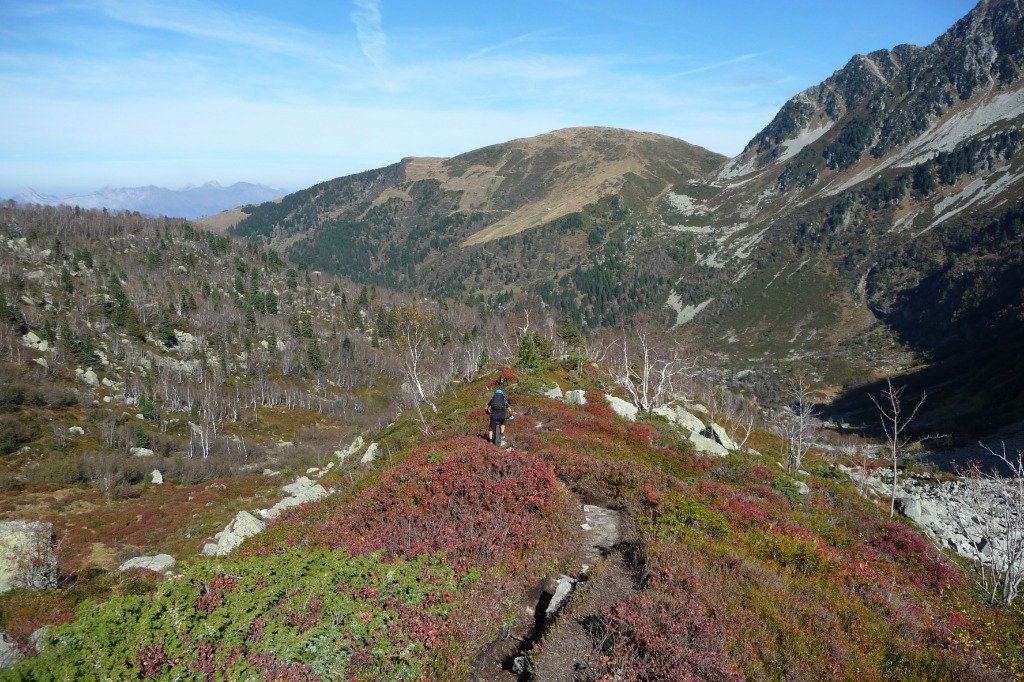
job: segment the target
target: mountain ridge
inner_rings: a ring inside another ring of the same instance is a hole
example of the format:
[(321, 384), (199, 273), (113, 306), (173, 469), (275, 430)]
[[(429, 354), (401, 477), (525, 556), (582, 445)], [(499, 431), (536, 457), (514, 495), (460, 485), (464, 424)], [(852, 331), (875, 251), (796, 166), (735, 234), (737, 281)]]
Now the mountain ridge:
[[(1024, 200), (1024, 103), (1024, 27), (1019, 0), (985, 0), (929, 46), (898, 46), (853, 57), (828, 79), (795, 95), (737, 157), (731, 160), (670, 137), (605, 128), (570, 129), (489, 146), (447, 159), (407, 159), (386, 168), (328, 181), (273, 206), (252, 207), (232, 231), (288, 250), (292, 258), (328, 272), (345, 272), (357, 280), (498, 307), (519, 296), (540, 298), (554, 317), (569, 316), (587, 328), (622, 326), (638, 315), (656, 317), (699, 338), (709, 349), (726, 345), (734, 371), (774, 372), (773, 362), (808, 362), (838, 390), (863, 376), (905, 371), (911, 366), (897, 346), (911, 344), (918, 363), (964, 351), (965, 332), (951, 335), (940, 318), (926, 317), (931, 327), (916, 329), (902, 322), (915, 317), (909, 306), (937, 307), (959, 284), (935, 273), (956, 257), (971, 260), (978, 283), (1012, 276), (1017, 233), (993, 229)], [(1023, 322), (983, 286), (971, 286), (969, 302), (1004, 327), (978, 332), (1005, 345), (1006, 330)], [(984, 235), (1000, 235), (995, 242), (972, 243)], [(928, 297), (915, 303), (911, 290)]]

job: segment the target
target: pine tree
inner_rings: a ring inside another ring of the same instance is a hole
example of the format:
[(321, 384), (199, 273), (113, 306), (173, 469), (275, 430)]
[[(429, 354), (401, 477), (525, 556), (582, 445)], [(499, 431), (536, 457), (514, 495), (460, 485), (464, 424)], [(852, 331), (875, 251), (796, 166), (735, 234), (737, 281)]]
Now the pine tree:
[(75, 356), (77, 361), (81, 364), (86, 365), (90, 365), (99, 361), (99, 357), (96, 351), (94, 342), (89, 334), (85, 334), (75, 345)]
[(70, 273), (66, 266), (62, 266), (60, 273), (60, 287), (62, 291), (67, 294), (72, 294), (74, 290), (74, 284)]
[(158, 340), (166, 347), (172, 348), (177, 346), (178, 342), (169, 313), (165, 311), (162, 317), (156, 333)]
[(534, 335), (530, 334), (524, 334), (520, 339), (517, 349), (516, 356), (516, 365), (528, 371), (536, 370), (540, 367), (541, 361), (541, 357), (535, 344)]

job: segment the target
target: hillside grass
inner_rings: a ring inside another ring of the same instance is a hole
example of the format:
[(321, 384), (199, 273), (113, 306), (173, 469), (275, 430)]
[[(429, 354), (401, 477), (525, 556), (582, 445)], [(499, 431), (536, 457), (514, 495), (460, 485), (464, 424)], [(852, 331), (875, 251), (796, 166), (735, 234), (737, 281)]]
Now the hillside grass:
[[(547, 573), (564, 570), (580, 540), (577, 511), (582, 501), (613, 506), (627, 512), (643, 541), (643, 591), (605, 611), (593, 634), (607, 656), (607, 676), (625, 680), (755, 679), (982, 680), (1022, 676), (1022, 615), (1018, 607), (1003, 609), (983, 604), (966, 575), (912, 528), (859, 496), (846, 476), (817, 454), (805, 459), (807, 494), (781, 469), (782, 442), (760, 431), (749, 441), (760, 453), (734, 453), (722, 459), (701, 457), (664, 419), (623, 420), (614, 415), (598, 390), (613, 385), (598, 369), (579, 376), (553, 366), (537, 373), (498, 372), (452, 387), (436, 399), (438, 411), (405, 415), (374, 438), (390, 454), (354, 472), (331, 474), (340, 493), (288, 513), (229, 558), (195, 561), (175, 580), (158, 584), (150, 597), (117, 596), (101, 605), (80, 607), (77, 620), (48, 633), (44, 650), (0, 679), (38, 679), (46, 671), (126, 678), (201, 675), (274, 679), (465, 679), (478, 650), (501, 633), (529, 588)], [(516, 414), (507, 435), (515, 450), (501, 452), (483, 441), (485, 400), (499, 384), (508, 392)], [(587, 390), (588, 405), (576, 408), (538, 394), (552, 383)]]

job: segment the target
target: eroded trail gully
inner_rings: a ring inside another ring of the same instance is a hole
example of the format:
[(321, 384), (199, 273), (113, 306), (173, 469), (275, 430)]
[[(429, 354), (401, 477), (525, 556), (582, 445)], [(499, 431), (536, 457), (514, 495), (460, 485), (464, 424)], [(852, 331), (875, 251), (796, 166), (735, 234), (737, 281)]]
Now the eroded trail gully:
[(584, 543), (573, 562), (573, 575), (546, 576), (527, 596), (521, 606), (520, 613), (507, 635), (486, 647), (478, 659), (470, 679), (476, 682), (559, 682), (594, 679), (599, 671), (603, 656), (599, 647), (605, 635), (600, 612), (636, 593), (641, 579), (637, 543), (627, 518), (621, 511), (585, 503), (584, 507)]

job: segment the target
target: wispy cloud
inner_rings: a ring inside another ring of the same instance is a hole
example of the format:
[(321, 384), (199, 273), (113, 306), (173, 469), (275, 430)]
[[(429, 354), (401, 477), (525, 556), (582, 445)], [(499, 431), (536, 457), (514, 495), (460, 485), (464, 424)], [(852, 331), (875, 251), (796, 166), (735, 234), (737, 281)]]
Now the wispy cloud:
[(382, 26), (382, 15), (379, 0), (353, 0), (357, 9), (351, 13), (351, 17), (356, 27), (358, 39), (364, 54), (374, 65), (377, 69), (383, 71), (387, 61), (387, 38)]
[(297, 29), (293, 26), (236, 12), (229, 12), (217, 9), (206, 3), (184, 0), (173, 2), (137, 0), (99, 0), (97, 6), (107, 16), (124, 24), (163, 31), (198, 39), (236, 45), (262, 52), (300, 57), (320, 62), (330, 62), (340, 67), (336, 60), (330, 60), (318, 46), (319, 36)]
[(552, 34), (556, 31), (552, 29), (544, 29), (546, 30), (535, 31), (518, 36), (488, 47), (483, 48), (476, 51), (467, 56), (467, 59), (472, 60), (478, 59), (491, 53), (519, 45), (536, 41), (538, 39)]
[(767, 54), (765, 51), (758, 53), (749, 53), (730, 59), (671, 74), (667, 77), (672, 78), (688, 76), (719, 69), (728, 66), (752, 60)]
[[(564, 13), (485, 26), (463, 23), (462, 13), (427, 24), (420, 12), (381, 0), (351, 0), (313, 13), (249, 9), (244, 2), (221, 0), (55, 0), (54, 12), (28, 12), (48, 0), (0, 0), (0, 88), (15, 104), (0, 108), (0, 129), (8, 132), (8, 143), (0, 153), (0, 186), (75, 184), (84, 191), (95, 181), (125, 185), (248, 179), (295, 187), (392, 162), (407, 155), (450, 156), (487, 144), (575, 125), (608, 125), (666, 133), (724, 152), (735, 152), (772, 116), (771, 92), (762, 92), (753, 81), (740, 93), (734, 82), (771, 69), (725, 68), (759, 57), (755, 52), (712, 64), (674, 51), (674, 45), (617, 42), (601, 32), (581, 33), (556, 28), (568, 25)], [(724, 72), (688, 78), (685, 87), (668, 75), (698, 74), (715, 69)]]

